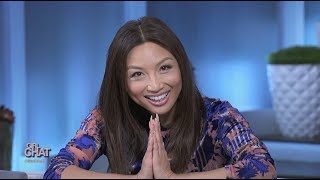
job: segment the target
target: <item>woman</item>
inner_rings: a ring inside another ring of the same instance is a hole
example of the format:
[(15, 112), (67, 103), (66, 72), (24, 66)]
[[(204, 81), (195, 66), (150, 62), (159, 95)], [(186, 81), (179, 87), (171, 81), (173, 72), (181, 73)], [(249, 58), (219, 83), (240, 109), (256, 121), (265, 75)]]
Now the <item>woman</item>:
[[(75, 137), (52, 159), (44, 178), (276, 178), (275, 165), (265, 145), (254, 135), (247, 122), (236, 109), (231, 106), (227, 101), (202, 97), (195, 83), (192, 68), (186, 53), (180, 41), (167, 25), (159, 19), (151, 17), (143, 17), (136, 21), (129, 21), (119, 29), (109, 48), (104, 78), (101, 86), (98, 106), (92, 110), (82, 123)], [(107, 155), (109, 162), (108, 173), (99, 173), (88, 171), (95, 160), (103, 154)]]

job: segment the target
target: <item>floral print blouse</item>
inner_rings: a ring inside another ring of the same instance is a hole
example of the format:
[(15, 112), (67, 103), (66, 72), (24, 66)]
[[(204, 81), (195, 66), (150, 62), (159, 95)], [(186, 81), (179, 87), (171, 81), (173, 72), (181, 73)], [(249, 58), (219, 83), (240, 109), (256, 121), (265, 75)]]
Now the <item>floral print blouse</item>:
[[(185, 172), (197, 172), (208, 171), (224, 167), (228, 178), (259, 178), (276, 179), (277, 175), (274, 161), (270, 155), (265, 144), (256, 137), (245, 118), (227, 101), (205, 97), (204, 100), (207, 113), (207, 119), (204, 128), (204, 133), (201, 140), (189, 162), (188, 167)], [(102, 118), (97, 109), (93, 109), (82, 122), (80, 128), (73, 139), (67, 143), (66, 147), (62, 148), (56, 156), (52, 158), (47, 170), (44, 175), (45, 179), (56, 178), (61, 178), (61, 174), (66, 167), (70, 165), (75, 165), (81, 168), (89, 170), (94, 162), (105, 152), (106, 146), (100, 133), (104, 124)], [(135, 168), (134, 172), (139, 172), (141, 162), (137, 162), (131, 167)], [(168, 131), (162, 133), (165, 139), (169, 135)]]

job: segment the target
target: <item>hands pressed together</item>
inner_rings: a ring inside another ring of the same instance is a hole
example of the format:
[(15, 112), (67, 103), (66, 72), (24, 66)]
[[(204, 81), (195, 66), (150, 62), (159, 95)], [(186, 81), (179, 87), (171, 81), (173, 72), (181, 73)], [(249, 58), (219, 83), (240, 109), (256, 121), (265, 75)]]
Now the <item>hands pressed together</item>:
[(145, 179), (143, 178), (151, 179), (155, 178), (156, 179), (161, 179), (174, 178), (175, 175), (171, 169), (170, 164), (161, 133), (159, 117), (157, 113), (155, 119), (153, 119), (151, 115), (149, 125), (150, 130), (147, 149), (143, 159), (141, 169), (137, 175), (138, 180), (139, 179)]

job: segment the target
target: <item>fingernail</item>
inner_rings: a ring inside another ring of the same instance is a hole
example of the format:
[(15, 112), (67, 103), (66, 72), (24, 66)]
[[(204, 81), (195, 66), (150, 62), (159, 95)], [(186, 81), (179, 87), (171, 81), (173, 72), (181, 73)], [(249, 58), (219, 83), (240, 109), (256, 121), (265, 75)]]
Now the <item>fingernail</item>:
[(160, 115), (156, 114), (156, 119), (159, 123), (159, 116)]

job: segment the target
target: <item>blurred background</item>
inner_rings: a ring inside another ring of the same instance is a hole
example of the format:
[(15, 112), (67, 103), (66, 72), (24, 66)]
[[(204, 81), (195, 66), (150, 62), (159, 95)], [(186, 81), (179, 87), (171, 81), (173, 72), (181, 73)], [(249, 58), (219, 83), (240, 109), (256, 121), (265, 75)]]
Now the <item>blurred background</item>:
[[(12, 170), (19, 171), (45, 171), (47, 163), (28, 163), (23, 153), (27, 143), (38, 143), (41, 148), (51, 148), (50, 155), (55, 155), (75, 134), (81, 122), (96, 104), (99, 90), (103, 75), (107, 50), (116, 32), (126, 21), (147, 15), (160, 18), (168, 24), (181, 40), (194, 67), (197, 82), (200, 89), (204, 95), (227, 100), (242, 112), (272, 108), (272, 104), (268, 84), (266, 68), (268, 55), (277, 49), (295, 45), (319, 45), (320, 2), (314, 1), (244, 1), (168, 2), (130, 1), (114, 2), (110, 1), (106, 2), (34, 2), (30, 1), (24, 2), (0, 1), (0, 103), (11, 109), (15, 115), (12, 154)], [(274, 146), (283, 147), (282, 143)], [(319, 155), (314, 158), (320, 161)]]

